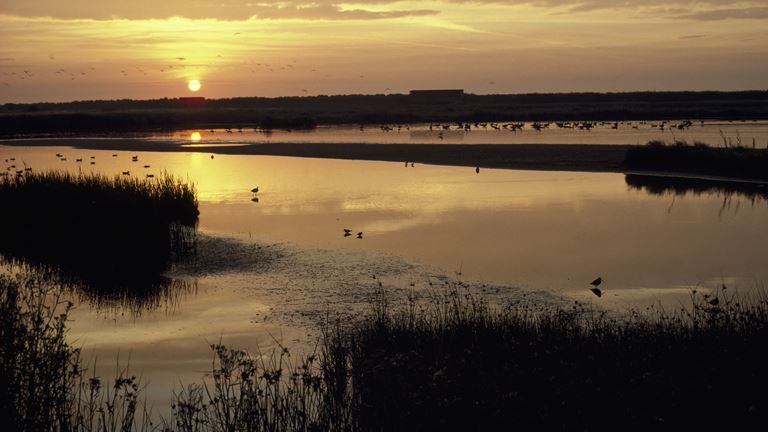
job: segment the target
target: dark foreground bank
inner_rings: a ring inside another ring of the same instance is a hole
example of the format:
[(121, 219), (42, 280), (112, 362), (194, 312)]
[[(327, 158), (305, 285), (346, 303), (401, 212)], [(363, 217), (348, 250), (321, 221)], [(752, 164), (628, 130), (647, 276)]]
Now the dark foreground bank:
[(52, 288), (36, 279), (0, 279), (0, 392), (2, 413), (17, 430), (128, 430), (133, 425), (142, 430), (227, 431), (299, 431), (508, 430), (512, 429), (567, 430), (755, 430), (768, 419), (766, 352), (760, 348), (768, 335), (768, 303), (764, 297), (744, 298), (729, 294), (726, 286), (715, 293), (692, 292), (692, 305), (677, 311), (643, 311), (614, 316), (577, 305), (568, 310), (517, 306), (498, 310), (450, 285), (438, 293), (414, 293), (410, 302), (401, 306), (389, 305), (384, 291), (372, 300), (372, 315), (348, 326), (328, 328), (320, 354), (294, 360), (286, 348), (265, 356), (214, 345), (214, 367), (202, 384), (188, 386), (174, 395), (173, 410), (154, 422), (141, 403), (141, 386), (131, 374), (122, 374), (114, 381), (86, 375), (74, 349), (65, 344), (66, 305), (51, 309), (37, 306), (55, 299)]

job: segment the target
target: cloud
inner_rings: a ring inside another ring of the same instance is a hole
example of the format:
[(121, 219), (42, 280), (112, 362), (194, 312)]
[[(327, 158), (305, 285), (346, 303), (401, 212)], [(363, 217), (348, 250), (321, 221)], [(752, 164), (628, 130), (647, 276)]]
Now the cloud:
[[(59, 19), (83, 19), (108, 20), (117, 18), (128, 19), (162, 19), (172, 17), (241, 21), (250, 19), (365, 20), (393, 19), (412, 16), (437, 15), (440, 11), (433, 9), (435, 2), (429, 1), (430, 8), (404, 9), (381, 9), (382, 5), (395, 6), (400, 0), (351, 0), (347, 3), (342, 0), (287, 0), (279, 2), (251, 0), (9, 0), (1, 0), (0, 5), (0, 14), (23, 17), (51, 17)], [(483, 5), (508, 6), (529, 6), (556, 14), (589, 13), (599, 11), (621, 11), (642, 12), (643, 17), (652, 17), (708, 21), (728, 19), (767, 19), (765, 0), (517, 0), (436, 0), (447, 8), (452, 4), (472, 5), (479, 8)], [(355, 4), (355, 8), (344, 7), (345, 4)], [(379, 7), (369, 9), (366, 5)]]
[[(402, 17), (435, 15), (440, 11), (429, 9), (405, 10), (386, 10), (348, 9), (341, 7), (338, 2), (330, 1), (310, 2), (294, 1), (261, 3), (245, 0), (134, 0), (130, 1), (120, 0), (4, 0), (0, 6), (0, 14), (4, 15), (26, 17), (50, 17), (60, 19), (91, 19), (95, 20), (126, 19), (161, 19), (173, 17), (181, 17), (193, 19), (245, 20), (255, 17), (262, 19), (303, 19), (326, 20), (368, 20), (402, 18)], [(383, 2), (362, 0), (360, 4), (377, 4)], [(384, 0), (383, 3), (390, 3), (390, 0)]]
[(703, 21), (713, 21), (729, 19), (768, 19), (768, 7), (752, 7), (750, 8), (740, 8), (718, 9), (696, 12), (675, 17), (676, 18)]

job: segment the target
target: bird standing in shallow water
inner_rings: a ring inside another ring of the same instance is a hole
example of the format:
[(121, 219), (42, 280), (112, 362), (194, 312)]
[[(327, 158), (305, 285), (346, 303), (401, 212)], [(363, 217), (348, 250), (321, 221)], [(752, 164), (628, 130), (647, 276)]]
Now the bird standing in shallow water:
[(590, 283), (593, 287), (589, 290), (594, 294), (598, 297), (598, 298), (602, 296), (602, 291), (598, 286), (602, 284), (603, 281), (601, 277), (598, 277), (598, 278), (594, 280)]
[(363, 237), (363, 232), (358, 232), (357, 235), (357, 239), (362, 239)]

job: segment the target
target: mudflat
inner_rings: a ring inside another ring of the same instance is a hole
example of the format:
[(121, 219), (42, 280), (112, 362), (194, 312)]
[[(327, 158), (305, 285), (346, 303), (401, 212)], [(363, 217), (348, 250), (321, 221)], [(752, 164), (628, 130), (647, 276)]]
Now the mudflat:
[(51, 139), (0, 140), (0, 145), (21, 146), (69, 146), (80, 149), (134, 151), (172, 151), (238, 155), (261, 155), (345, 159), (401, 162), (474, 167), (542, 170), (608, 172), (621, 172), (623, 162), (630, 145), (550, 144), (382, 144), (356, 143), (240, 143), (229, 145), (212, 145), (198, 144), (193, 147), (171, 142), (133, 138), (63, 138)]

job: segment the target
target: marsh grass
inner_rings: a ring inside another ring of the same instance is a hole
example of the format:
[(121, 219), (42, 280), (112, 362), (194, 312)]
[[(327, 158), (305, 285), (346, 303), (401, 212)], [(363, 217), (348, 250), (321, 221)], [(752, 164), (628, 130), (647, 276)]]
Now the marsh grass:
[(36, 276), (19, 276), (13, 278), (0, 275), (0, 416), (3, 420), (3, 429), (13, 431), (140, 431), (153, 429), (150, 416), (140, 397), (142, 389), (139, 380), (128, 373), (128, 369), (117, 367), (114, 382), (110, 383), (94, 374), (89, 375), (80, 358), (80, 349), (72, 347), (66, 340), (66, 324), (73, 303), (62, 300), (61, 291)]
[(632, 147), (627, 152), (624, 163), (626, 169), (671, 172), (677, 172), (729, 177), (754, 180), (768, 180), (768, 149), (762, 148), (747, 147), (741, 144), (741, 139), (737, 136), (737, 145), (727, 145), (716, 147), (697, 142), (690, 144), (683, 140), (676, 140), (671, 143), (655, 140), (643, 146)]
[[(456, 288), (431, 298), (426, 304), (412, 303), (397, 310), (379, 300), (375, 313), (344, 336), (330, 341), (331, 362), (347, 367), (353, 424), (361, 430), (506, 430), (513, 428), (584, 430), (665, 429), (723, 426), (738, 428), (765, 422), (768, 408), (766, 360), (768, 356), (760, 347), (768, 335), (768, 304), (764, 296), (746, 297), (729, 294), (727, 290), (712, 294), (692, 293), (691, 306), (675, 311), (634, 311), (625, 315), (613, 315), (576, 304), (570, 310), (524, 307), (498, 309)], [(348, 361), (333, 360), (340, 355)]]
[(252, 354), (218, 344), (212, 345), (213, 364), (200, 383), (186, 386), (174, 394), (172, 411), (160, 421), (150, 422), (149, 410), (141, 406), (141, 387), (136, 379), (122, 372), (109, 388), (97, 377), (85, 380), (78, 353), (64, 342), (66, 315), (38, 305), (58, 304), (56, 298), (28, 301), (12, 288), (15, 281), (4, 278), (2, 284), (2, 367), (4, 414), (16, 415), (20, 430), (333, 431), (568, 429), (572, 430), (660, 430), (719, 429), (754, 430), (768, 419), (767, 371), (768, 355), (762, 346), (768, 336), (768, 300), (764, 295), (740, 296), (725, 287), (715, 291), (692, 291), (690, 304), (675, 310), (648, 309), (614, 314), (577, 303), (568, 309), (542, 306), (491, 306), (459, 285), (412, 295), (405, 304), (393, 305), (383, 289), (371, 301), (371, 314), (360, 321), (327, 327), (319, 354), (293, 359), (288, 349), (280, 345), (273, 352)]
[[(158, 280), (171, 263), (188, 255), (193, 251), (198, 213), (195, 188), (166, 173), (155, 179), (141, 179), (121, 176), (109, 177), (97, 174), (73, 174), (65, 172), (50, 171), (46, 172), (29, 172), (0, 179), (0, 200), (4, 204), (0, 214), (0, 252), (7, 261), (20, 261), (44, 268), (46, 272), (60, 271), (64, 278), (75, 279), (97, 290), (104, 290), (109, 295), (120, 295), (120, 287), (147, 285)], [(109, 293), (114, 288), (119, 293)]]

